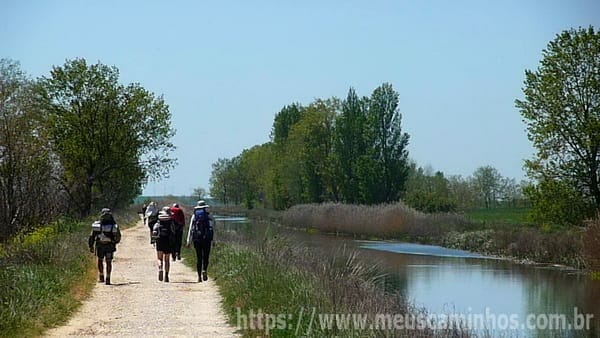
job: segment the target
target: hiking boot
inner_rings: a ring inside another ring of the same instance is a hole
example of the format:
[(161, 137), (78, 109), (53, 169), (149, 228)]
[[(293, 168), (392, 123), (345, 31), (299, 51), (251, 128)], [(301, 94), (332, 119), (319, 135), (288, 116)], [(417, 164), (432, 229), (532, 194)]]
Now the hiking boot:
[(202, 278), (200, 272), (198, 275), (198, 281), (199, 283), (202, 282)]
[(107, 276), (105, 280), (105, 284), (107, 285), (111, 285), (110, 278), (110, 276)]
[(169, 277), (168, 273), (165, 273), (164, 280), (164, 282), (169, 282)]
[(177, 253), (177, 260), (181, 260), (181, 256), (180, 253)]
[(203, 281), (205, 281), (209, 278), (207, 278), (207, 273), (204, 269), (204, 271), (202, 271), (202, 277)]
[(163, 281), (163, 272), (161, 269), (158, 274), (158, 279), (159, 281)]
[(105, 282), (104, 275), (100, 274), (99, 276), (99, 280), (97, 280), (101, 283)]
[(172, 261), (176, 261), (177, 257), (176, 259), (176, 254), (173, 253), (172, 256)]

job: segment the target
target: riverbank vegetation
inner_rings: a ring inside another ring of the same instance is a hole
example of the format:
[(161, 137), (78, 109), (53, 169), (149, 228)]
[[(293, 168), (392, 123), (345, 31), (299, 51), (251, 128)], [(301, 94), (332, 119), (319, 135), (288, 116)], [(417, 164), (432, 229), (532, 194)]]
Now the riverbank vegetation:
[[(96, 257), (88, 251), (87, 241), (90, 231), (91, 219), (85, 220), (62, 219), (43, 227), (39, 227), (34, 231), (18, 235), (0, 245), (0, 337), (11, 337), (36, 336), (46, 329), (65, 321), (89, 293), (97, 279)], [(131, 209), (130, 211), (114, 214), (121, 226), (126, 228), (140, 219)]]
[(578, 268), (587, 267), (584, 258), (582, 236), (583, 228), (547, 230), (505, 223), (491, 223), (473, 222), (459, 214), (428, 214), (416, 211), (400, 203), (375, 206), (346, 205), (329, 203), (323, 204), (297, 205), (285, 211), (282, 218), (282, 223), (287, 226), (303, 229), (314, 229), (321, 232), (349, 235), (367, 239), (392, 239), (439, 245), (441, 246), (531, 262), (560, 264)]
[[(436, 331), (426, 328), (411, 330), (370, 330), (376, 325), (392, 327), (392, 323), (374, 322), (376, 314), (418, 315), (426, 316), (425, 310), (415, 308), (397, 295), (389, 293), (379, 287), (378, 282), (381, 277), (376, 266), (363, 264), (358, 254), (343, 247), (327, 251), (295, 245), (285, 238), (272, 236), (267, 228), (264, 233), (252, 234), (256, 229), (246, 231), (242, 229), (236, 232), (221, 232), (212, 256), (210, 276), (218, 283), (224, 302), (224, 307), (232, 325), (241, 327), (243, 336), (255, 337), (271, 335), (279, 337), (318, 336), (369, 336), (454, 337), (467, 337), (469, 333), (466, 329), (451, 329)], [(365, 314), (368, 319), (362, 329), (352, 323), (345, 329), (342, 322), (332, 321), (329, 328), (322, 326), (322, 321), (315, 315), (328, 313), (347, 314)], [(259, 309), (263, 314), (284, 315), (275, 321), (270, 318), (271, 329), (266, 329), (266, 319), (248, 318), (251, 313), (257, 314)], [(189, 259), (183, 260), (187, 264), (195, 264), (189, 249), (185, 254)]]
[(231, 159), (220, 159), (213, 165), (210, 193), (225, 204), (245, 205), (249, 209), (255, 208), (284, 210), (285, 223), (295, 227), (317, 229), (328, 232), (341, 232), (365, 237), (407, 239), (525, 260), (562, 264), (578, 267), (593, 266), (590, 256), (594, 228), (587, 229), (588, 221), (598, 217), (600, 208), (600, 107), (594, 98), (600, 95), (597, 75), (591, 72), (599, 67), (600, 33), (590, 27), (564, 31), (548, 44), (537, 71), (525, 70), (524, 99), (515, 101), (537, 153), (524, 162), (530, 181), (520, 181), (503, 176), (496, 168), (486, 164), (476, 168), (470, 176), (449, 175), (411, 161), (408, 153), (409, 135), (402, 131), (398, 92), (385, 83), (375, 89), (370, 96), (360, 97), (352, 87), (345, 98), (317, 99), (307, 105), (293, 103), (282, 108), (275, 116), (269, 142), (247, 149)]

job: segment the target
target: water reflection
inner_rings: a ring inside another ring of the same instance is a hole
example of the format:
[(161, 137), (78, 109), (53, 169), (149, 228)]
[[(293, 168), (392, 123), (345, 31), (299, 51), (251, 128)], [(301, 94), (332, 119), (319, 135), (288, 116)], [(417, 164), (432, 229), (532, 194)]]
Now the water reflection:
[[(476, 314), (483, 313), (517, 315), (522, 324), (529, 314), (564, 314), (568, 324), (578, 324), (573, 321), (575, 313), (593, 315), (592, 331), (549, 332), (556, 336), (600, 336), (600, 282), (594, 281), (577, 272), (542, 266), (518, 264), (506, 260), (490, 259), (463, 251), (446, 249), (437, 247), (403, 243), (355, 241), (347, 238), (313, 234), (282, 228), (270, 229), (290, 237), (295, 242), (310, 247), (316, 247), (328, 250), (335, 249), (342, 245), (350, 246), (361, 251), (367, 264), (377, 264), (386, 274), (381, 286), (390, 291), (401, 293), (416, 305), (427, 309), (429, 313), (446, 313)], [(230, 227), (263, 233), (265, 225), (251, 224), (244, 219), (231, 219), (220, 218), (221, 222), (226, 223)], [(520, 336), (548, 336), (548, 330), (540, 332), (521, 330), (513, 334)]]

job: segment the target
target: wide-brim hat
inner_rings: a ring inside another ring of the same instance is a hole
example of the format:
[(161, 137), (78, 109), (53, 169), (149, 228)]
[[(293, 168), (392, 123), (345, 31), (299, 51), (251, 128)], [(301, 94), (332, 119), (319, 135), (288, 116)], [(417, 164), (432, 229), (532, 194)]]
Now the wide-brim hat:
[(207, 208), (210, 206), (203, 200), (199, 200), (197, 203), (197, 204), (194, 208), (194, 209)]
[(169, 213), (165, 211), (160, 211), (158, 217), (159, 220), (162, 221), (166, 221), (171, 220), (171, 217)]

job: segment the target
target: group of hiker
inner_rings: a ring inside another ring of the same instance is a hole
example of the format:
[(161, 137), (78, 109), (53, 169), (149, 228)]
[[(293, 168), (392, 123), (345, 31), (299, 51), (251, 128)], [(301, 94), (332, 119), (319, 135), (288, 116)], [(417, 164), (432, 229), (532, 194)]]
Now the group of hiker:
[[(169, 282), (170, 258), (174, 261), (181, 260), (181, 251), (185, 221), (185, 213), (176, 202), (171, 206), (166, 206), (159, 210), (157, 204), (153, 201), (142, 207), (142, 215), (144, 223), (150, 231), (150, 244), (155, 246), (159, 281)], [(99, 281), (110, 285), (110, 276), (112, 268), (112, 261), (116, 246), (121, 241), (121, 232), (109, 208), (102, 208), (99, 219), (92, 224), (92, 231), (88, 240), (89, 250), (97, 255)], [(205, 201), (201, 200), (197, 203), (191, 216), (186, 239), (186, 244), (188, 248), (193, 245), (196, 253), (197, 263), (198, 282), (206, 281), (211, 246), (214, 235), (214, 218), (210, 215), (209, 206)], [(106, 264), (106, 271), (104, 267), (104, 260)]]

